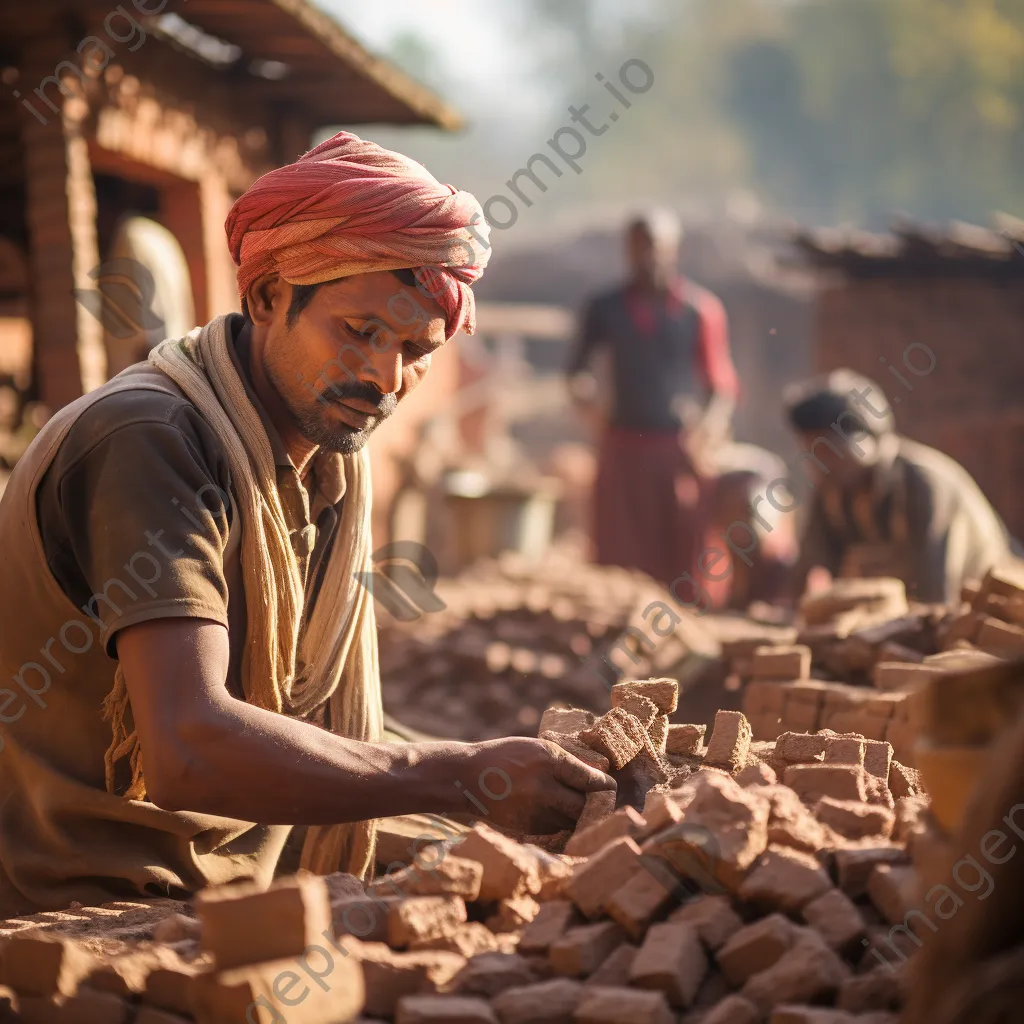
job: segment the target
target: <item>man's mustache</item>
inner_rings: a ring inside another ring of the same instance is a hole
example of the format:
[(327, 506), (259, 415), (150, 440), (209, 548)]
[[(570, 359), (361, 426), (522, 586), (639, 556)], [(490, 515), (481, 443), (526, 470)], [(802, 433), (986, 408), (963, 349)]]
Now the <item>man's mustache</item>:
[(384, 394), (371, 383), (359, 381), (346, 381), (337, 383), (330, 382), (325, 390), (325, 395), (331, 402), (342, 402), (347, 400), (354, 399), (374, 407), (375, 415), (383, 419), (391, 415), (397, 407), (398, 398), (395, 393)]

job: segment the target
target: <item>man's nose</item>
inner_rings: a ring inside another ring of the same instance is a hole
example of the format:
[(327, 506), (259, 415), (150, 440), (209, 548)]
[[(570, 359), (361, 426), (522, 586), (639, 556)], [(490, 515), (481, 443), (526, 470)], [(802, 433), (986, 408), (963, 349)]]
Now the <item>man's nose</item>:
[(402, 378), (402, 358), (400, 345), (394, 344), (387, 347), (383, 352), (371, 352), (365, 366), (366, 373), (361, 377), (364, 381), (374, 384), (384, 395), (396, 393), (400, 390)]

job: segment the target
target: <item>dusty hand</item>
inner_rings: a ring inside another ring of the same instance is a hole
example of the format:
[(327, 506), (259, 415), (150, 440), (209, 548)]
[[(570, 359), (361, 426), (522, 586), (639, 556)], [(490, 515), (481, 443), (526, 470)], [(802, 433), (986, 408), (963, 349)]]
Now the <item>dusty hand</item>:
[(467, 810), (482, 821), (497, 824), (531, 835), (543, 835), (573, 828), (583, 808), (586, 793), (597, 790), (614, 789), (616, 784), (611, 777), (589, 766), (551, 742), (537, 739), (512, 737), (477, 744), (459, 783), (479, 804), (467, 795)]

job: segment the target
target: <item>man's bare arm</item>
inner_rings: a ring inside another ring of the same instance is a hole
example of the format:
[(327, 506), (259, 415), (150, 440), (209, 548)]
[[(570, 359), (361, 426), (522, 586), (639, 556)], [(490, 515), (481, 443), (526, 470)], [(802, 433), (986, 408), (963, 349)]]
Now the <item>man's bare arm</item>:
[[(117, 638), (117, 653), (125, 676), (142, 753), (149, 798), (164, 809), (208, 813), (267, 824), (329, 824), (418, 812), (479, 812), (463, 794), (468, 789), (484, 803), (494, 821), (538, 833), (569, 827), (581, 811), (586, 791), (613, 787), (613, 780), (546, 742), (518, 737), (477, 744), (456, 743), (378, 744), (345, 739), (319, 728), (233, 699), (225, 687), (229, 656), (228, 633), (221, 624), (193, 618), (157, 619), (126, 628)], [(500, 801), (481, 796), (480, 777), (491, 792), (510, 792)]]

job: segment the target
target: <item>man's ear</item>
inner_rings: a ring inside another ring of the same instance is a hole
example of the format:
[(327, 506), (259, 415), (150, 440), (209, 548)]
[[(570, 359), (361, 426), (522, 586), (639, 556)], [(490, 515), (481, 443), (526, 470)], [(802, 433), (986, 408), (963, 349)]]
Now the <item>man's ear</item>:
[(268, 326), (273, 319), (275, 310), (287, 309), (291, 299), (291, 285), (280, 277), (277, 272), (271, 272), (259, 277), (251, 283), (246, 292), (246, 301), (249, 317), (255, 325)]

